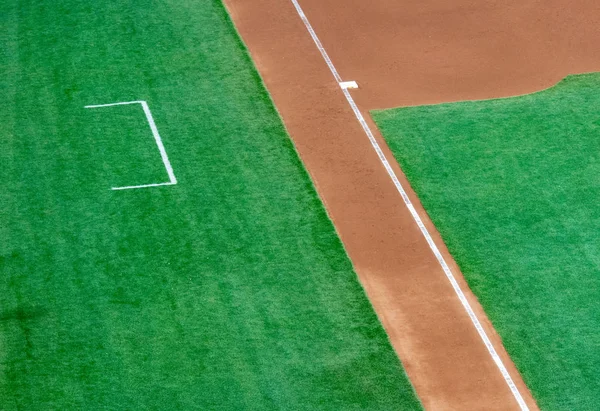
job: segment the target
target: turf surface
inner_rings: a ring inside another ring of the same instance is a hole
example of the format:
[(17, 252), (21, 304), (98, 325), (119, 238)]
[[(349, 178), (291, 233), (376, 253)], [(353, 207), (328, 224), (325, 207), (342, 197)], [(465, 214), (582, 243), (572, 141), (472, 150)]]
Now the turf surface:
[(600, 401), (600, 386), (598, 378), (600, 367), (600, 161), (600, 74), (569, 76), (553, 88), (537, 93), (513, 98), (402, 108), (374, 112), (373, 116), (411, 183), (503, 340), (509, 352), (543, 410), (596, 410)]
[[(1, 410), (280, 409), (420, 409), (420, 405), (354, 273), (350, 263), (281, 122), (223, 8), (219, 1), (74, 1), (5, 1), (0, 3), (1, 40), (0, 161), (0, 402)], [(179, 182), (176, 186), (111, 192), (113, 186), (167, 182), (167, 176), (140, 105), (85, 110), (84, 105), (146, 99), (150, 107)]]

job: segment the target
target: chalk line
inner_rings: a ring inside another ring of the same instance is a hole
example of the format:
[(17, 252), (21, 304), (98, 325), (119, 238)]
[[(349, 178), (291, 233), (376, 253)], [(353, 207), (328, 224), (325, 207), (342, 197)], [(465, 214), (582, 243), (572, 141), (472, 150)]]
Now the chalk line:
[(123, 105), (140, 104), (142, 107), (151, 130), (169, 178), (169, 182), (119, 187), (113, 187), (112, 190), (120, 190), (144, 188), (162, 186), (173, 185), (177, 184), (176, 178), (161, 138), (148, 105), (146, 101), (140, 100), (112, 103), (107, 104), (91, 105), (84, 106), (85, 109), (107, 107)]
[[(494, 347), (450, 269), (408, 196), (368, 125), (349, 92), (348, 88), (340, 87), (343, 93), (387, 172), (417, 225), (443, 270), (491, 356), (520, 407), (524, 411), (529, 410), (523, 398)], [(342, 79), (297, 0), (291, 0), (297, 12), (338, 84), (344, 83)]]

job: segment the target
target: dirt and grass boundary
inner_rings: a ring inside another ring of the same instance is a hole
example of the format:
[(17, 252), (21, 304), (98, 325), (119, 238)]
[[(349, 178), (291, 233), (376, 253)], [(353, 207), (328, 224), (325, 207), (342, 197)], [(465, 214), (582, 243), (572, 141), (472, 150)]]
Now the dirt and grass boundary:
[[(226, 0), (226, 4), (262, 76), (354, 264), (363, 284), (426, 409), (518, 409), (518, 405), (428, 247), (361, 129), (335, 81), (290, 2), (266, 1), (250, 4), (236, 0)], [(301, 4), (344, 80), (357, 80), (361, 88), (352, 94), (362, 114), (377, 108), (522, 94), (547, 87), (569, 72), (589, 71), (598, 62), (588, 59), (589, 46), (587, 42), (572, 43), (578, 38), (572, 13), (555, 14), (564, 7), (559, 0), (543, 10), (515, 4), (473, 6), (467, 2), (450, 7), (439, 2), (411, 5), (383, 0), (368, 3), (353, 1), (340, 3), (305, 0)], [(474, 296), (470, 293), (445, 247), (411, 189), (409, 196), (462, 287), (529, 407), (535, 409), (535, 403)], [(558, 40), (548, 26), (563, 28), (565, 35)], [(375, 135), (388, 159), (393, 158), (376, 130)], [(406, 181), (397, 164), (391, 163), (394, 171), (406, 186)], [(521, 44), (520, 53), (507, 55), (506, 50)], [(549, 65), (557, 54), (569, 57)], [(366, 120), (372, 129), (376, 129), (368, 116)], [(543, 54), (552, 50), (552, 59)]]

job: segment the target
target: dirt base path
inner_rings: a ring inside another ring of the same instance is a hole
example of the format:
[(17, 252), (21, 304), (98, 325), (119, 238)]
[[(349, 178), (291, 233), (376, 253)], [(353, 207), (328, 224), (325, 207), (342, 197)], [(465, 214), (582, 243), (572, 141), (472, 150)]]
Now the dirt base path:
[[(348, 252), (363, 285), (425, 407), (434, 410), (519, 410), (518, 404), (437, 261), (373, 149), (290, 0), (224, 0), (266, 84)], [(389, 160), (394, 160), (368, 115), (369, 109), (521, 94), (548, 87), (568, 73), (600, 70), (600, 54), (594, 52), (600, 38), (599, 26), (590, 18), (600, 15), (595, 0), (550, 0), (540, 8), (538, 1), (515, 0), (492, 2), (429, 0), (418, 2), (403, 0), (299, 0), (344, 80), (356, 80), (361, 89), (351, 91)], [(395, 162), (391, 163), (448, 263), (530, 409), (538, 409), (496, 334)]]

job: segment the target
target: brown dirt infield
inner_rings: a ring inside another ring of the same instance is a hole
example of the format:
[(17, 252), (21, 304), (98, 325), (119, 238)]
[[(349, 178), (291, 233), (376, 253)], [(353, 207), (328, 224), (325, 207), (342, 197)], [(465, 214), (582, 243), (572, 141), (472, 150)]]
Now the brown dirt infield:
[[(264, 80), (346, 248), (365, 289), (425, 408), (436, 410), (518, 410), (516, 402), (436, 260), (385, 171), (290, 1), (286, 0), (226, 0), (224, 1)], [(390, 160), (394, 160), (367, 113), (371, 109), (523, 94), (549, 87), (567, 74), (600, 70), (600, 53), (596, 53), (600, 28), (595, 20), (600, 14), (600, 5), (594, 0), (551, 0), (543, 2), (531, 0), (480, 1), (470, 0), (426, 0), (415, 2), (404, 0), (299, 0), (343, 79), (357, 81), (361, 89), (350, 91)], [(492, 327), (395, 162), (393, 166), (447, 261), (531, 410), (538, 408)]]

